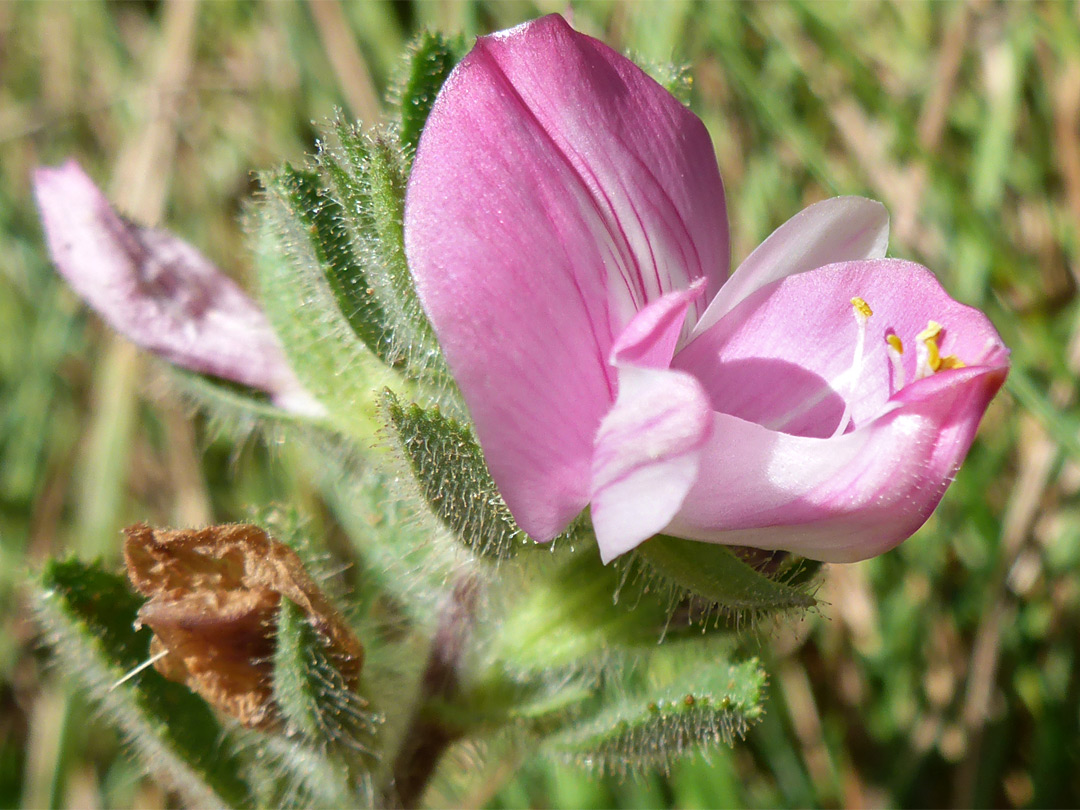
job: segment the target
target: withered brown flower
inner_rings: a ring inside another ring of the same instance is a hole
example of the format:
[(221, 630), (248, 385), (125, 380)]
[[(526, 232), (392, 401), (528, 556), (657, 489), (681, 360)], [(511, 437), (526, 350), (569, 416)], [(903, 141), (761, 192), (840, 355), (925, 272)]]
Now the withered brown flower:
[(329, 652), (349, 688), (355, 689), (363, 662), (363, 648), (307, 572), (296, 553), (255, 525), (239, 524), (219, 525), (197, 530), (159, 530), (140, 524), (127, 528), (124, 552), (128, 578), (140, 593), (150, 598), (139, 611), (138, 620), (152, 629), (151, 656), (165, 653), (153, 665), (165, 677), (185, 684), (218, 709), (252, 728), (270, 728), (279, 720), (271, 680), (278, 610), (283, 596), (295, 603), (326, 641)]

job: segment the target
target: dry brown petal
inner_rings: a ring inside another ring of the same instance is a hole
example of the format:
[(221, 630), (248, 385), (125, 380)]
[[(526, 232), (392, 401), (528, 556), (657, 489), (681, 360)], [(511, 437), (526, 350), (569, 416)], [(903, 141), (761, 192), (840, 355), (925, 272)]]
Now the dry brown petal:
[(151, 655), (168, 652), (153, 665), (163, 676), (187, 685), (214, 706), (249, 727), (268, 728), (278, 722), (271, 681), (277, 616), (282, 595), (303, 610), (312, 626), (329, 641), (330, 652), (349, 689), (356, 687), (363, 661), (362, 646), (303, 567), (302, 562), (292, 549), (273, 539), (257, 526), (242, 524), (219, 525), (197, 530), (157, 530), (141, 524), (127, 528), (124, 552), (128, 577), (136, 589), (149, 599), (139, 611), (139, 621), (154, 630)]

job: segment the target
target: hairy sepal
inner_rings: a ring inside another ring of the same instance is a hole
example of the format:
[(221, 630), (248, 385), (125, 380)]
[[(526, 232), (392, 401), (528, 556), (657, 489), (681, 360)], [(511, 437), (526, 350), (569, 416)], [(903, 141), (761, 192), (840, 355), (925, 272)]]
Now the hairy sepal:
[(521, 679), (543, 674), (600, 673), (609, 666), (620, 666), (664, 641), (729, 634), (727, 625), (702, 622), (708, 607), (700, 600), (670, 591), (637, 571), (621, 566), (601, 564), (594, 541), (584, 535), (559, 541), (552, 554), (528, 554), (524, 565), (501, 569), (499, 581), (492, 586), (492, 612), (498, 616), (486, 641), (487, 655)]
[(393, 336), (387, 313), (372, 287), (346, 227), (345, 208), (340, 199), (323, 187), (318, 171), (300, 170), (286, 164), (270, 177), (271, 189), (290, 209), (292, 215), (305, 226), (309, 234), (312, 250), (322, 269), (325, 278), (343, 316), (356, 335), (373, 354), (389, 366), (396, 365)]
[(273, 694), (286, 725), (287, 733), (297, 734), (310, 743), (344, 755), (352, 765), (361, 761), (355, 754), (370, 754), (373, 750), (373, 737), (380, 719), (369, 707), (367, 701), (349, 686), (335, 661), (332, 643), (312, 625), (304, 611), (284, 596), (279, 609), (276, 645), (273, 664)]
[(693, 80), (689, 65), (648, 59), (632, 54), (631, 59), (678, 100), (685, 105), (690, 105)]
[(321, 144), (318, 160), (325, 176), (327, 189), (340, 201), (341, 227), (347, 232), (364, 276), (364, 291), (376, 300), (385, 316), (390, 342), (387, 359), (409, 377), (424, 384), (436, 399), (455, 389), (432, 329), (419, 302), (405, 257), (403, 224), (405, 190), (407, 182), (407, 158), (390, 132), (366, 133), (338, 118), (332, 126), (339, 147)]
[(481, 558), (504, 559), (533, 544), (516, 524), (488, 471), (480, 448), (467, 425), (444, 415), (437, 407), (424, 408), (416, 404), (404, 405), (389, 389), (382, 394), (382, 404), (385, 420), (412, 472), (422, 497), (430, 510), (471, 553)]
[(313, 808), (339, 807), (369, 807), (373, 805), (369, 780), (363, 776), (357, 783), (349, 784), (349, 773), (321, 747), (308, 745), (303, 741), (281, 735), (266, 735), (248, 731), (242, 740), (252, 749), (251, 782), (256, 793), (259, 807)]
[(373, 392), (389, 384), (401, 387), (405, 382), (377, 358), (357, 335), (343, 314), (327, 279), (325, 268), (317, 247), (318, 233), (303, 218), (297, 215), (286, 194), (273, 192), (274, 179), (267, 179), (271, 191), (258, 206), (251, 228), (260, 299), (297, 375), (308, 390), (327, 408), (331, 422), (360, 439), (373, 438), (377, 427)]
[(812, 593), (814, 586), (813, 579), (799, 575), (799, 568), (783, 568), (771, 576), (752, 567), (726, 546), (658, 535), (639, 546), (631, 560), (623, 565), (642, 565), (646, 575), (657, 579), (656, 586), (666, 587), (675, 599), (695, 597), (707, 606), (702, 616), (707, 618), (714, 612), (733, 619), (736, 625), (751, 623), (760, 618), (776, 614), (806, 612), (818, 604)]
[(544, 750), (552, 756), (605, 773), (624, 774), (657, 767), (666, 770), (676, 759), (723, 744), (730, 745), (762, 717), (766, 675), (755, 658), (734, 664), (727, 658), (725, 645), (692, 643), (666, 645), (650, 655), (645, 676), (608, 682), (599, 695), (597, 713), (565, 728), (545, 740)]
[(391, 97), (400, 117), (399, 141), (410, 160), (415, 151), (423, 128), (440, 89), (452, 70), (465, 54), (467, 49), (464, 37), (460, 35), (449, 37), (437, 32), (425, 31), (418, 35), (410, 45), (402, 66), (402, 74)]

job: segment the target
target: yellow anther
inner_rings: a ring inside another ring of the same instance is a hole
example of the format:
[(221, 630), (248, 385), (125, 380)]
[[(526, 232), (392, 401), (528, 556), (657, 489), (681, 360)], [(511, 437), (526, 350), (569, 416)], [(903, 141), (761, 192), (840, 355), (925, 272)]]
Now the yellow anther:
[(924, 342), (931, 340), (935, 340), (940, 334), (942, 330), (942, 326), (935, 321), (930, 320), (928, 323), (926, 328), (916, 336), (916, 340)]
[(851, 303), (857, 313), (865, 318), (869, 318), (873, 313), (870, 307), (865, 300), (860, 297), (855, 297), (851, 299)]
[(886, 340), (893, 349), (899, 354), (903, 354), (904, 350), (902, 341), (897, 334), (890, 334), (886, 336)]
[(941, 366), (941, 361), (939, 349), (935, 339), (931, 338), (924, 341), (928, 351), (928, 365), (933, 372), (937, 372)]
[(940, 358), (939, 369), (937, 370), (943, 370), (963, 368), (966, 364), (955, 355), (949, 355)]
[(927, 327), (915, 337), (916, 339), (924, 344), (927, 350), (927, 364), (931, 372), (937, 372), (941, 366), (941, 358), (939, 348), (937, 344), (937, 339), (943, 329), (940, 324), (934, 321), (929, 321)]

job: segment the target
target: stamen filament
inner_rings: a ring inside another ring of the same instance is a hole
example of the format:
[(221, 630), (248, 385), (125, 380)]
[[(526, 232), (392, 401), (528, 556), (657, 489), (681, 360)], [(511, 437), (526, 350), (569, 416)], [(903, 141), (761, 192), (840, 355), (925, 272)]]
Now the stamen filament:
[(868, 320), (873, 314), (871, 309), (865, 300), (859, 297), (854, 297), (851, 301), (857, 326), (857, 336), (853, 362), (850, 371), (849, 396), (845, 397), (845, 404), (839, 423), (833, 434), (832, 438), (842, 435), (846, 430), (851, 420), (851, 399), (857, 388), (862, 366), (865, 346), (865, 339)]
[(903, 341), (894, 333), (886, 336), (887, 348), (887, 354), (890, 365), (894, 387), (890, 395), (903, 388), (905, 383), (905, 374), (902, 355), (904, 351)]

